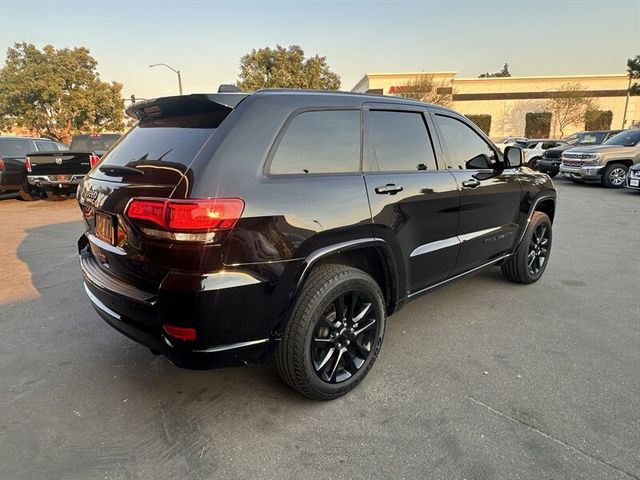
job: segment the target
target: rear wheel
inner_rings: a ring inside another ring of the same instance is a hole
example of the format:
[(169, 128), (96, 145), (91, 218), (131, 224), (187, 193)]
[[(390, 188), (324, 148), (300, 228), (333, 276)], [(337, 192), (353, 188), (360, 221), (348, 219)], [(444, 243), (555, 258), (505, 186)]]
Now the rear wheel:
[(41, 199), (41, 192), (32, 189), (27, 186), (23, 186), (18, 192), (18, 193), (20, 197), (23, 201), (35, 201)]
[(544, 212), (534, 212), (523, 238), (515, 253), (502, 265), (502, 271), (505, 277), (511, 281), (524, 284), (529, 284), (538, 280), (542, 275), (548, 263), (552, 240), (552, 226), (549, 218)]
[(276, 362), (280, 375), (287, 384), (307, 397), (318, 400), (330, 400), (348, 393), (362, 381), (375, 362), (381, 346), (385, 328), (385, 307), (382, 293), (376, 281), (364, 271), (342, 265), (329, 264), (316, 267), (303, 287), (276, 353)]
[(626, 165), (619, 163), (614, 163), (606, 166), (602, 178), (602, 183), (604, 187), (611, 188), (620, 188), (623, 186), (628, 169)]
[(69, 196), (69, 194), (64, 192), (58, 191), (51, 189), (47, 189), (46, 192), (46, 198), (52, 201), (61, 201), (66, 200)]

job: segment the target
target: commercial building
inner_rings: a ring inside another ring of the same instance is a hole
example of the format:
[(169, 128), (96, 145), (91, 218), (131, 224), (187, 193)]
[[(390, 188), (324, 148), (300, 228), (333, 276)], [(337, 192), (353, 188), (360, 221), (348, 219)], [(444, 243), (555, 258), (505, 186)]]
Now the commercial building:
[(595, 108), (586, 123), (582, 121), (564, 127), (564, 135), (587, 129), (611, 128), (616, 129), (622, 128), (626, 110), (625, 129), (640, 123), (640, 96), (626, 97), (630, 79), (625, 73), (617, 74), (482, 78), (456, 78), (456, 71), (442, 72), (368, 73), (359, 82), (351, 91), (395, 95), (404, 91), (421, 76), (430, 75), (440, 94), (449, 94), (452, 108), (474, 119), (481, 114), (483, 127), (493, 139), (510, 135), (557, 138), (561, 135), (557, 119), (550, 111), (547, 104), (550, 98), (559, 95), (559, 90), (570, 84), (578, 84), (595, 102)]

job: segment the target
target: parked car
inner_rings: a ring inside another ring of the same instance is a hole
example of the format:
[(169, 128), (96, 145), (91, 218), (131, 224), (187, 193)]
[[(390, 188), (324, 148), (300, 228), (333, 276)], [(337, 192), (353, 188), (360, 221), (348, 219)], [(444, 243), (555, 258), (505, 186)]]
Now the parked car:
[(545, 151), (552, 148), (569, 145), (567, 143), (560, 140), (546, 139), (536, 139), (534, 140), (529, 140), (521, 145), (524, 150), (525, 159), (524, 160), (525, 164), (531, 168), (537, 169), (537, 163), (542, 157)]
[(547, 149), (544, 153), (541, 159), (537, 161), (537, 166), (539, 171), (547, 174), (551, 177), (555, 177), (559, 172), (563, 152), (574, 146), (586, 146), (599, 145), (613, 136), (621, 132), (623, 130), (607, 130), (605, 131), (592, 131), (580, 132), (572, 145), (563, 145), (553, 148)]
[(381, 347), (387, 318), (409, 301), (465, 275), (499, 264), (508, 280), (525, 284), (539, 280), (549, 261), (556, 194), (549, 177), (521, 167), (522, 149), (507, 147), (504, 157), (476, 125), (452, 110), (407, 99), (335, 92), (267, 90), (254, 93), (225, 93), (168, 97), (133, 104), (126, 112), (140, 121), (81, 181), (77, 198), (86, 224), (78, 245), (85, 290), (99, 315), (114, 328), (184, 368), (204, 368), (261, 361), (274, 351), (280, 376), (293, 388), (314, 399), (334, 399), (357, 386), (371, 368)]
[(45, 138), (40, 138), (21, 136), (0, 136), (0, 192), (5, 193), (10, 193), (17, 192), (23, 200), (34, 200), (38, 198), (32, 195), (28, 192), (28, 184), (26, 180), (27, 172), (27, 156), (31, 153), (41, 151), (49, 151), (62, 152), (68, 150), (68, 145)]
[(627, 188), (634, 189), (640, 191), (640, 163), (636, 163), (630, 167), (626, 177), (626, 181), (624, 186)]
[(601, 145), (588, 147), (582, 146), (573, 148), (562, 153), (560, 172), (568, 179), (579, 182), (597, 182), (608, 188), (620, 188), (624, 185), (627, 172), (631, 166), (640, 162), (640, 129), (624, 131), (610, 138)]
[(27, 193), (35, 197), (41, 198), (45, 196), (51, 200), (61, 200), (66, 198), (77, 189), (77, 185), (87, 172), (97, 163), (104, 152), (120, 138), (120, 134), (93, 134), (87, 135), (83, 134), (73, 137), (69, 150), (63, 153), (56, 151), (40, 152), (29, 154), (26, 165), (27, 173)]
[(524, 137), (509, 136), (502, 139), (495, 144), (502, 153), (507, 146), (512, 146), (518, 144), (525, 144), (528, 139)]

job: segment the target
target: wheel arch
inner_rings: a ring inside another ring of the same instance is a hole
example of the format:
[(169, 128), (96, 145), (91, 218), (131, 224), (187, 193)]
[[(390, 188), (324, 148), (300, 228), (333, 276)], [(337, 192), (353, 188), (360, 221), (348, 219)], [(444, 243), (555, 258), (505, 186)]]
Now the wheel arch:
[(626, 167), (631, 167), (633, 164), (633, 160), (629, 159), (611, 159), (613, 160), (608, 160), (606, 163), (606, 167), (607, 167), (614, 164), (622, 164), (628, 166)]

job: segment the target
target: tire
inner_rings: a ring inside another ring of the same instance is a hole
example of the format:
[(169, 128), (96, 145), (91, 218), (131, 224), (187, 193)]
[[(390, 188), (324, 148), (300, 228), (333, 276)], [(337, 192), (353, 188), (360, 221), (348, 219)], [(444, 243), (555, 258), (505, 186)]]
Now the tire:
[(41, 199), (40, 192), (25, 189), (25, 186), (18, 191), (18, 193), (20, 197), (23, 201), (34, 201), (39, 200)]
[(510, 281), (523, 284), (528, 284), (536, 282), (543, 274), (548, 264), (552, 243), (552, 226), (549, 218), (544, 212), (534, 212), (523, 238), (515, 253), (501, 266), (503, 275)]
[(626, 175), (628, 171), (628, 166), (621, 163), (612, 163), (607, 165), (604, 171), (602, 178), (602, 185), (608, 188), (621, 188), (624, 184)]
[(536, 170), (537, 168), (537, 163), (540, 159), (542, 157), (533, 157), (527, 162), (527, 166), (532, 169)]
[(558, 175), (559, 172), (557, 171), (552, 171), (550, 172), (544, 172), (551, 178), (553, 178)]
[(47, 191), (46, 189), (46, 198), (51, 201), (62, 201), (66, 200), (69, 196), (70, 195), (66, 194), (59, 193), (54, 190), (52, 190), (48, 189)]
[[(386, 319), (384, 297), (376, 281), (364, 271), (343, 265), (327, 264), (314, 268), (301, 290), (275, 354), (277, 368), (282, 379), (291, 387), (307, 397), (317, 400), (329, 400), (337, 398), (354, 389), (364, 378), (374, 364), (382, 344)], [(343, 311), (343, 315), (338, 314), (339, 309)]]

